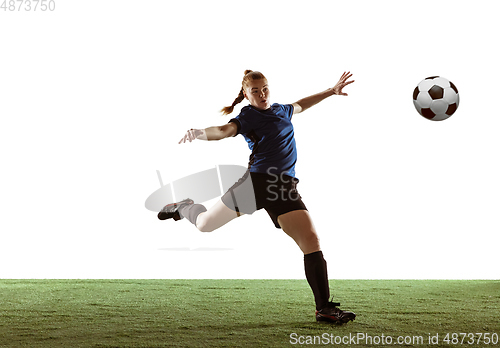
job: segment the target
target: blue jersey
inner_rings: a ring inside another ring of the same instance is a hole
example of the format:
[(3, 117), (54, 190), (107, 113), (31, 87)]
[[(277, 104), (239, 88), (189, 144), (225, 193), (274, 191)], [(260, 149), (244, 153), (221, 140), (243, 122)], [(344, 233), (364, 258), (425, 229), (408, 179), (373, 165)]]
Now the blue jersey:
[(255, 108), (249, 105), (243, 108), (238, 116), (228, 122), (234, 122), (238, 128), (237, 134), (242, 134), (247, 142), (249, 147), (252, 152), (249, 165), (250, 172), (263, 173), (278, 175), (283, 174), (295, 177), (295, 166), (297, 159), (297, 153), (293, 127), (291, 120), (294, 110), (291, 104), (283, 105), (274, 103), (269, 109), (263, 111)]

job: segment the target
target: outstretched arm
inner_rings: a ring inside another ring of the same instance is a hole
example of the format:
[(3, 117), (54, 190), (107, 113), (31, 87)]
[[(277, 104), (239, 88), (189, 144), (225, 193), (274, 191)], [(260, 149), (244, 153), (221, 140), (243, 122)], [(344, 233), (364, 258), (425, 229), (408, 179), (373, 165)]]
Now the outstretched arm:
[(346, 81), (353, 75), (348, 72), (344, 72), (343, 74), (335, 86), (324, 91), (308, 97), (302, 99), (292, 104), (294, 107), (294, 114), (300, 113), (317, 104), (323, 100), (333, 95), (340, 95), (347, 96), (347, 94), (342, 91), (344, 87), (354, 82), (354, 80), (350, 81)]
[(236, 135), (237, 131), (237, 125), (232, 122), (221, 126), (210, 127), (205, 129), (192, 129), (188, 130), (184, 137), (179, 141), (179, 144), (184, 143), (187, 141), (191, 142), (196, 139), (209, 141), (214, 140), (221, 140), (225, 138), (231, 137)]

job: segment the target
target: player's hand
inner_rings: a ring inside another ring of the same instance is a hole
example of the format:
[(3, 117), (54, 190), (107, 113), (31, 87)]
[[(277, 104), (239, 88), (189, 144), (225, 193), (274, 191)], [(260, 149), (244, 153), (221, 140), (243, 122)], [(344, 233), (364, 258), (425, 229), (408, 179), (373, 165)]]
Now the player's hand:
[(179, 142), (179, 144), (184, 143), (187, 141), (191, 142), (196, 139), (202, 139), (206, 138), (205, 131), (206, 130), (200, 129), (191, 129), (187, 131), (187, 132), (184, 136)]
[(353, 75), (349, 73), (351, 72), (344, 72), (338, 82), (332, 89), (335, 95), (340, 95), (347, 96), (348, 94), (343, 92), (342, 89), (346, 86), (354, 82), (354, 80), (350, 81), (346, 81)]

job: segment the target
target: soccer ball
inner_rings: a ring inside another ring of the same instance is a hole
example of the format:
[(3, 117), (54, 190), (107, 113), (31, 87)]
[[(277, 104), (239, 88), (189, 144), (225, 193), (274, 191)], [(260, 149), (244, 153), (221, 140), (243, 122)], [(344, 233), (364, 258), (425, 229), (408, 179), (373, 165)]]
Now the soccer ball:
[(437, 76), (433, 76), (423, 80), (418, 84), (413, 93), (413, 103), (418, 112), (424, 117), (430, 120), (437, 121), (444, 120), (453, 115), (453, 113), (457, 110), (459, 103), (459, 94), (457, 89), (454, 84), (445, 78)]

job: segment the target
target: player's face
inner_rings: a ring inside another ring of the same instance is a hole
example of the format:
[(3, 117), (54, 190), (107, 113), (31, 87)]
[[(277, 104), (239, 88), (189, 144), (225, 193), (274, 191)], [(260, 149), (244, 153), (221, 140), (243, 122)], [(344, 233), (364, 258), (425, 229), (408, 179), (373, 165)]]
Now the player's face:
[(248, 99), (251, 105), (258, 109), (263, 110), (270, 108), (270, 93), (268, 83), (266, 79), (261, 79), (259, 80), (250, 81), (247, 85), (244, 91), (245, 98)]

